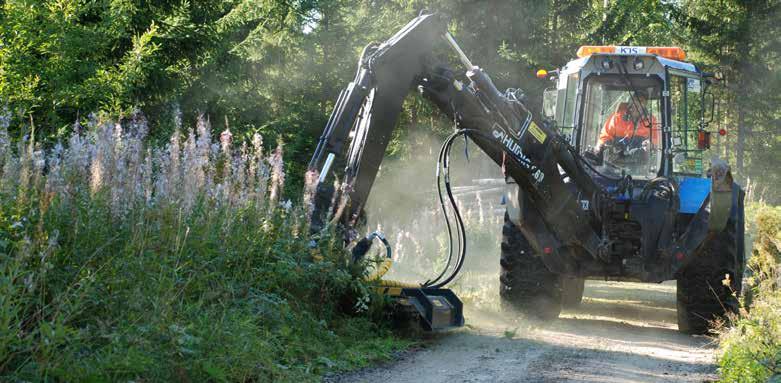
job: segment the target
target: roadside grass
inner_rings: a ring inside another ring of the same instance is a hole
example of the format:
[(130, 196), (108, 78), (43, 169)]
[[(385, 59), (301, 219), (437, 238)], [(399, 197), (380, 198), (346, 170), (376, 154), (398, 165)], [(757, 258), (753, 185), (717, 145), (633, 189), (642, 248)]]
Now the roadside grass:
[(45, 151), (29, 138), (13, 146), (1, 126), (0, 139), (0, 376), (2, 381), (158, 381), (205, 382), (314, 381), (327, 372), (349, 370), (389, 356), (409, 344), (382, 326), (382, 302), (361, 279), (362, 271), (352, 269), (338, 240), (324, 232), (315, 250), (321, 257), (314, 258), (308, 236), (306, 198), (295, 206), (281, 195), (285, 177), (281, 144), (272, 153), (264, 153), (261, 137), (256, 135), (250, 143), (234, 144), (228, 130), (213, 140), (208, 122), (202, 119), (194, 130), (179, 130), (163, 149), (147, 146), (145, 121), (138, 115), (122, 125), (96, 122), (87, 127), (77, 126), (68, 141)]
[(752, 256), (749, 262), (750, 275), (747, 281), (747, 286), (750, 290), (745, 303), (747, 310), (742, 310), (739, 316), (733, 320), (733, 326), (720, 334), (719, 360), (721, 379), (726, 382), (756, 383), (763, 382), (781, 382), (781, 292), (778, 287), (781, 282), (781, 208), (764, 207), (757, 210)]

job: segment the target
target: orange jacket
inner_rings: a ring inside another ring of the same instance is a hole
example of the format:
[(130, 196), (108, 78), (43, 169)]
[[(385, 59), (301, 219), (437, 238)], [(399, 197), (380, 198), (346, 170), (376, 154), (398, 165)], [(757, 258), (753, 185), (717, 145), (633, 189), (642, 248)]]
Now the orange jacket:
[(600, 135), (599, 140), (600, 144), (604, 144), (615, 139), (621, 139), (626, 137), (630, 138), (635, 136), (648, 138), (651, 137), (653, 144), (659, 145), (660, 128), (655, 118), (651, 115), (651, 129), (647, 127), (643, 118), (639, 118), (636, 125), (631, 120), (625, 120), (624, 117), (627, 113), (627, 104), (625, 103), (619, 106), (618, 110), (609, 117), (606, 122)]

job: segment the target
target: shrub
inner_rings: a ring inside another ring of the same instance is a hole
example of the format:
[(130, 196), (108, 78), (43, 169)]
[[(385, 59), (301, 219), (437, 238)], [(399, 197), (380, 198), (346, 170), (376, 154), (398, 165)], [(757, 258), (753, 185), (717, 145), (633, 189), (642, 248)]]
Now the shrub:
[(776, 291), (755, 302), (749, 314), (739, 319), (734, 327), (722, 335), (720, 342), (720, 356), (719, 360), (721, 376), (725, 382), (758, 383), (781, 378), (781, 312), (781, 296)]
[(95, 122), (86, 127), (76, 126), (68, 141), (45, 151), (30, 138), (12, 148), (8, 140), (0, 140), (1, 177), (0, 192), (0, 372), (5, 380), (52, 381), (254, 381), (312, 379), (324, 371), (348, 368), (382, 356), (399, 344), (371, 322), (367, 313), (355, 313), (351, 297), (367, 296), (370, 290), (348, 269), (339, 243), (326, 235), (317, 244), (322, 261), (312, 260), (303, 208), (294, 206), (281, 195), (285, 177), (281, 145), (265, 154), (260, 136), (236, 146), (227, 130), (214, 140), (207, 120), (200, 118), (196, 128), (174, 134), (163, 149), (146, 145), (147, 124), (139, 113), (124, 125)]
[(756, 232), (754, 238), (753, 255), (749, 262), (751, 276), (748, 280), (748, 285), (752, 290), (749, 311), (743, 311), (741, 316), (735, 320), (735, 326), (720, 335), (720, 370), (723, 380), (727, 382), (757, 382), (776, 381), (781, 379), (781, 293), (778, 289), (781, 260), (781, 209), (764, 207), (756, 214)]

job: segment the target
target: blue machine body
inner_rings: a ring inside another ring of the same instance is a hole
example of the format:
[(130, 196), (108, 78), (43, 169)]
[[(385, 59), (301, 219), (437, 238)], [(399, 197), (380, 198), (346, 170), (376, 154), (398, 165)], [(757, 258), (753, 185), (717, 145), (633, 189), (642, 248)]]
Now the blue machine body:
[(680, 181), (679, 186), (680, 206), (679, 213), (688, 214), (695, 214), (700, 208), (710, 192), (711, 188), (711, 179), (707, 178), (683, 177)]

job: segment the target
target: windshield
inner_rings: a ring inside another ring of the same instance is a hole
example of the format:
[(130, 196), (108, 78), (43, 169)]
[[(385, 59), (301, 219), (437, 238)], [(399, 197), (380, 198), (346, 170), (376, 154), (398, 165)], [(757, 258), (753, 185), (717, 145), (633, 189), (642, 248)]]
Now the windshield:
[(661, 128), (660, 101), (661, 89), (660, 82), (651, 77), (604, 75), (589, 79), (586, 85), (580, 146), (587, 158), (592, 158), (605, 171), (614, 175), (630, 175), (634, 178), (649, 179), (657, 176), (661, 161)]

